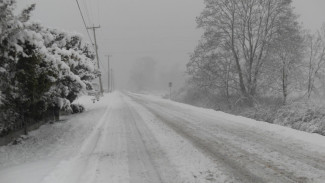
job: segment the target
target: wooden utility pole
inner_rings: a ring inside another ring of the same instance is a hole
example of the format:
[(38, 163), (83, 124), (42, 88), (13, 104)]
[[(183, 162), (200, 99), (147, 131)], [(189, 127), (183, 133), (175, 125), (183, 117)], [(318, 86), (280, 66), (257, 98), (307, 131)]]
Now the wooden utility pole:
[[(99, 59), (98, 52), (98, 47), (96, 37), (96, 29), (100, 28), (100, 26), (93, 26), (91, 27), (87, 27), (87, 29), (91, 29), (93, 30), (94, 40), (96, 57), (97, 61), (98, 69), (100, 69)], [(100, 93), (103, 95), (103, 89), (101, 75), (99, 77)]]
[(169, 82), (168, 86), (169, 84), (169, 91), (170, 89), (169, 96), (170, 101), (172, 98), (171, 96), (172, 92), (171, 94), (172, 86), (172, 82)]
[(110, 76), (111, 82), (110, 80), (111, 84), (111, 91), (113, 91), (115, 86), (114, 85), (114, 76), (113, 69), (111, 69), (111, 73), (110, 71), (111, 75)]
[(108, 76), (108, 92), (110, 93), (112, 89), (111, 88), (111, 83), (110, 79), (111, 81), (110, 70), (110, 55), (106, 55), (108, 58), (108, 74), (107, 72)]

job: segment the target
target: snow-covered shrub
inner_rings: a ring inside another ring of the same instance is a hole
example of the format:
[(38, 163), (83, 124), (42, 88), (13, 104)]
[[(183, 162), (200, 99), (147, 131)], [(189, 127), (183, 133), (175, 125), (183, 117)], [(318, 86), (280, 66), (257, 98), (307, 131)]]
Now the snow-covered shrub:
[(263, 121), (271, 123), (274, 121), (276, 116), (277, 110), (283, 106), (283, 101), (281, 97), (265, 96), (263, 97), (256, 97), (254, 101), (254, 106), (252, 107), (246, 105), (238, 106), (233, 107), (233, 110), (229, 112), (239, 115), (254, 119), (259, 121)]
[(284, 126), (288, 126), (292, 128), (304, 131), (314, 133), (325, 135), (325, 106), (324, 106), (320, 104), (315, 104), (311, 102), (307, 101), (303, 101), (299, 102), (296, 102), (289, 105), (283, 107), (278, 110), (275, 117), (274, 123), (279, 124)]
[(263, 121), (271, 123), (275, 120), (275, 116), (277, 109), (273, 106), (267, 106), (259, 105), (257, 108), (257, 106), (250, 108), (243, 109), (243, 111), (239, 112), (239, 115), (254, 119), (258, 121)]
[(71, 104), (72, 113), (74, 114), (75, 113), (81, 113), (85, 111), (85, 107), (83, 105), (79, 104)]
[(95, 69), (94, 56), (91, 45), (85, 42), (79, 34), (69, 33), (55, 29), (46, 28), (38, 23), (31, 23), (29, 20), (30, 14), (36, 5), (32, 5), (24, 10), (18, 15), (14, 15), (15, 0), (0, 0), (0, 85), (1, 97), (0, 109), (1, 113), (0, 117), (1, 129), (9, 129), (20, 121), (33, 121), (41, 120), (48, 111), (56, 111), (55, 114), (59, 114), (57, 110), (71, 111), (71, 104), (81, 92), (92, 88), (91, 81), (99, 75), (99, 71)]

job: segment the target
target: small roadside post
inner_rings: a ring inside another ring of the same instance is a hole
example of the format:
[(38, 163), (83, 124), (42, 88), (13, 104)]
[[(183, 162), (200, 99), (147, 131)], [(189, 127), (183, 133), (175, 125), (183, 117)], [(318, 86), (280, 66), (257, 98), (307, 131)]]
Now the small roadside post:
[(169, 82), (169, 91), (170, 89), (169, 98), (171, 101), (171, 92), (172, 86), (172, 82)]

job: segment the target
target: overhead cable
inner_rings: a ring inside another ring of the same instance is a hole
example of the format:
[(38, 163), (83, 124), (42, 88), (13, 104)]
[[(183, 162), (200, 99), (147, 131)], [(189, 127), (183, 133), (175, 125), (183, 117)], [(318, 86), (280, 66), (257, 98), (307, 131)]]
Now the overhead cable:
[(79, 11), (81, 16), (86, 30), (89, 38), (92, 45), (94, 46), (94, 44), (90, 35), (89, 31), (88, 31), (86, 23), (83, 15), (79, 4), (78, 0), (76, 0), (76, 2), (78, 6)]

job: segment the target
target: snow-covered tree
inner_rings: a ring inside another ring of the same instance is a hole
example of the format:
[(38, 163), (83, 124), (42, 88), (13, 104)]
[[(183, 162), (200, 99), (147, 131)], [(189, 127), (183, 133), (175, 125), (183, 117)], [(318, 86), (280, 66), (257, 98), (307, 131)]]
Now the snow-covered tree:
[(303, 81), (301, 66), (304, 55), (304, 41), (303, 37), (302, 30), (297, 21), (297, 16), (291, 13), (293, 12), (288, 10), (287, 15), (282, 17), (279, 22), (280, 26), (278, 28), (275, 40), (272, 43), (269, 56), (270, 58), (270, 62), (266, 63), (266, 67), (270, 72), (271, 78), (269, 78), (272, 82), (267, 82), (268, 84), (272, 83), (275, 87), (281, 91), (283, 98), (283, 104), (286, 104), (288, 96), (292, 91), (298, 91), (302, 79)]
[(1, 116), (2, 126), (9, 126), (14, 125), (14, 122), (24, 115), (23, 109), (24, 105), (28, 103), (29, 98), (24, 95), (23, 96), (24, 84), (20, 83), (20, 82), (23, 77), (22, 67), (24, 59), (28, 57), (32, 58), (35, 52), (33, 51), (35, 48), (30, 49), (33, 45), (26, 41), (28, 36), (24, 30), (24, 24), (27, 20), (30, 12), (34, 7), (33, 5), (23, 11), (21, 15), (17, 16), (13, 14), (14, 7), (16, 2), (12, 0), (1, 0), (0, 3), (0, 71), (0, 76), (1, 102)]
[(230, 89), (239, 94), (246, 103), (252, 106), (256, 96), (262, 92), (261, 87), (267, 77), (265, 77), (268, 63), (273, 61), (270, 54), (272, 47), (279, 36), (281, 27), (284, 26), (283, 22), (284, 18), (290, 25), (295, 23), (295, 16), (291, 4), (291, 0), (205, 0), (206, 7), (197, 19), (198, 27), (205, 29), (200, 44), (196, 49), (188, 66), (191, 75), (196, 77), (198, 73), (208, 79), (212, 79), (213, 85), (218, 86), (218, 89), (223, 88), (222, 92), (229, 93)]
[(70, 104), (84, 91), (92, 88), (91, 81), (98, 76), (99, 71), (95, 69), (94, 58), (91, 46), (84, 41), (81, 35), (68, 33), (67, 32), (46, 28), (37, 23), (31, 23), (29, 20), (30, 14), (36, 5), (32, 5), (24, 10), (18, 16), (13, 13), (15, 5), (15, 0), (0, 0), (0, 79), (1, 103), (0, 101), (2, 127), (9, 127), (20, 121), (20, 123), (32, 120), (36, 121), (42, 119), (47, 111), (53, 110), (57, 113), (58, 110), (70, 110)]
[(320, 30), (313, 34), (311, 34), (307, 33), (305, 40), (307, 49), (306, 50), (305, 66), (307, 71), (306, 86), (307, 84), (307, 97), (310, 98), (312, 94), (316, 94), (316, 96), (323, 95), (324, 95), (324, 88), (325, 68), (325, 23), (321, 28)]
[(91, 46), (83, 41), (81, 35), (64, 32), (56, 29), (43, 28), (39, 25), (35, 24), (30, 27), (35, 29), (42, 35), (44, 42), (49, 53), (48, 57), (55, 61), (58, 72), (58, 76), (51, 90), (48, 94), (53, 99), (53, 103), (54, 107), (62, 108), (66, 110), (70, 110), (70, 103), (74, 101), (81, 92), (87, 89), (92, 89), (91, 81), (96, 78), (99, 74), (98, 70), (95, 69), (94, 54), (91, 50)]

